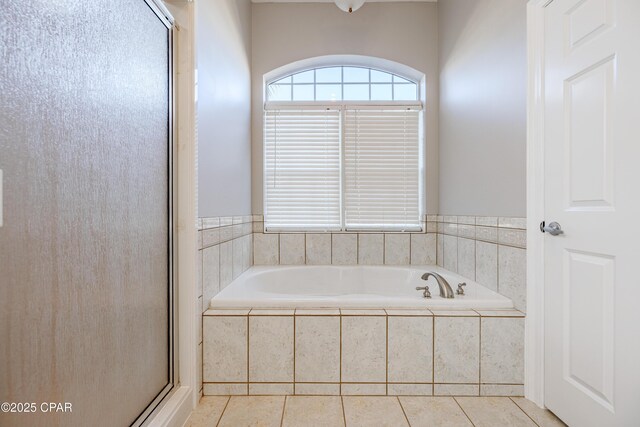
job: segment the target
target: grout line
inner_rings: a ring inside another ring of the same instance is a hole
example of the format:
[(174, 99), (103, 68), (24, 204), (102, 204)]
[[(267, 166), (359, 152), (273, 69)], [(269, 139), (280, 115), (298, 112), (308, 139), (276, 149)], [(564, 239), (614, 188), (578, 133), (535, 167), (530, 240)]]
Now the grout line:
[[(389, 373), (389, 316), (385, 316), (386, 329), (385, 344), (385, 352), (386, 350), (385, 357), (385, 395), (388, 395)], [(386, 315), (386, 310), (385, 313)]]
[(339, 321), (339, 392), (341, 396), (342, 394), (342, 325), (342, 317), (341, 312), (340, 310)]
[(479, 350), (478, 357), (478, 396), (482, 395), (481, 394), (481, 388), (482, 372), (481, 368), (482, 360), (482, 316), (480, 316), (479, 319), (479, 343), (478, 352)]
[(401, 402), (400, 397), (401, 396), (396, 396), (396, 398), (400, 406), (406, 420), (409, 427), (411, 427), (411, 424), (409, 420), (405, 410)]
[(289, 396), (284, 396), (284, 400), (282, 410), (280, 426), (281, 427), (283, 426), (285, 411), (286, 406), (287, 402)]
[(458, 406), (462, 411), (472, 425), (475, 427), (475, 425), (469, 416), (458, 401), (455, 396), (451, 396)]
[(346, 415), (344, 405), (344, 397), (341, 392), (341, 394), (340, 396), (342, 411), (343, 415), (344, 425), (347, 426)]
[(247, 396), (249, 393), (249, 381), (250, 359), (250, 318), (248, 314), (246, 315), (247, 333), (247, 371), (246, 375), (247, 381)]
[(292, 316), (293, 326), (293, 395), (295, 395), (296, 383), (296, 326), (297, 320), (295, 314), (295, 310), (294, 312), (294, 316)]
[(435, 394), (435, 316), (433, 316), (432, 319), (432, 395)]
[(508, 397), (516, 406), (519, 409), (537, 426), (540, 426), (524, 409), (518, 405), (518, 403), (514, 401), (512, 397)]
[(225, 405), (216, 424), (216, 427), (218, 427), (221, 421), (226, 410), (231, 399), (231, 396), (229, 396)]

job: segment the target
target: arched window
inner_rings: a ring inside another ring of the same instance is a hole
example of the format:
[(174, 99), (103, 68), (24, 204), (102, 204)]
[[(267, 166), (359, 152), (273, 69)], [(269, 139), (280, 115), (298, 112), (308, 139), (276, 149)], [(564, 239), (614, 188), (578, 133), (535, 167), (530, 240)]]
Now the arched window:
[(360, 66), (341, 65), (307, 69), (266, 81), (264, 128), (264, 231), (422, 231), (424, 224), (421, 218), (423, 194), (422, 129), (423, 117), (417, 81), (389, 72)]
[(418, 83), (391, 73), (370, 68), (347, 66), (334, 66), (311, 69), (295, 73), (271, 82), (267, 86), (266, 101), (382, 101), (418, 101)]

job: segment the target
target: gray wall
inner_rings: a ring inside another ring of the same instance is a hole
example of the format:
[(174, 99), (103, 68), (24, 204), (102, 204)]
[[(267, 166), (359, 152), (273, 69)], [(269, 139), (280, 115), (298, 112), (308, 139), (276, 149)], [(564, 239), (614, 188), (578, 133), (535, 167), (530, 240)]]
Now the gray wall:
[(440, 213), (455, 215), (525, 216), (526, 204), (526, 0), (438, 0), (439, 35), (440, 93)]
[(0, 230), (0, 402), (71, 402), (73, 412), (52, 414), (40, 412), (17, 414), (0, 412), (1, 426), (128, 426), (169, 382), (168, 243), (169, 64), (167, 30), (143, 1), (113, 0), (107, 9), (103, 3), (72, 0), (63, 3), (3, 0), (0, 15), (0, 165), (4, 180), (4, 224)]
[[(252, 155), (253, 173), (252, 184), (254, 213), (262, 214), (263, 198), (263, 137), (262, 133), (263, 117), (263, 74), (293, 62), (324, 55), (361, 55), (381, 58), (406, 65), (426, 75), (426, 103), (425, 107), (426, 141), (426, 209), (428, 213), (438, 213), (438, 152), (437, 139), (438, 77), (437, 54), (437, 7), (436, 3), (367, 3), (353, 15), (343, 12), (332, 3), (259, 3), (253, 4), (252, 11), (252, 108), (253, 140)], [(207, 185), (201, 181), (200, 185)]]
[(196, 3), (196, 32), (198, 83), (197, 117), (198, 153), (198, 200), (200, 217), (242, 215), (251, 214), (251, 122), (250, 97), (251, 5), (250, 0), (201, 0)]

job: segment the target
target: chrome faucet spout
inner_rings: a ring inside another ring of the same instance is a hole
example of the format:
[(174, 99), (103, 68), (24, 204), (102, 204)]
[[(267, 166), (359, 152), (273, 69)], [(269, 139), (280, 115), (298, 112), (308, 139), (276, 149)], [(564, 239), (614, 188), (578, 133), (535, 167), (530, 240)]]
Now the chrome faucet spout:
[(454, 293), (451, 287), (445, 278), (439, 274), (435, 272), (427, 272), (422, 275), (420, 279), (427, 281), (429, 278), (431, 276), (435, 278), (440, 290), (440, 296), (443, 298), (454, 298)]

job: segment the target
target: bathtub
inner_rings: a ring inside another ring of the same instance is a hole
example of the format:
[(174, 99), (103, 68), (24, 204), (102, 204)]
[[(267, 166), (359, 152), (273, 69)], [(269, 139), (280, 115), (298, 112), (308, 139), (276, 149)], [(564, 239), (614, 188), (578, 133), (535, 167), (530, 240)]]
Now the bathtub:
[[(386, 308), (499, 309), (514, 308), (511, 300), (475, 282), (437, 266), (254, 266), (247, 270), (211, 299), (210, 304), (211, 309), (222, 308)], [(457, 295), (452, 299), (440, 298), (438, 285), (433, 277), (426, 282), (420, 276), (427, 271), (436, 272), (444, 276), (455, 292), (459, 283), (466, 282), (465, 295)], [(430, 287), (432, 298), (423, 298), (422, 293), (414, 288), (426, 284)]]

